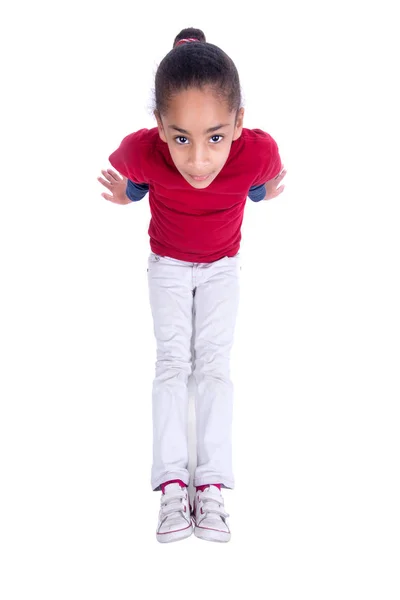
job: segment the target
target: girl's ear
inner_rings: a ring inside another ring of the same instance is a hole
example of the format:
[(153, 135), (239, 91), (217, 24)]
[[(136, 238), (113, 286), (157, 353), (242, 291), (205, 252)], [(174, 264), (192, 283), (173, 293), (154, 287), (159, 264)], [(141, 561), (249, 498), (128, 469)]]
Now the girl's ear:
[(241, 107), (238, 113), (238, 115), (236, 121), (233, 139), (233, 141), (237, 140), (241, 135), (243, 127), (244, 113), (244, 109), (245, 108)]
[(159, 131), (159, 135), (162, 141), (167, 142), (166, 136), (165, 135), (164, 128), (162, 122), (161, 117), (158, 111), (156, 109), (154, 112), (154, 115), (157, 121), (158, 131)]

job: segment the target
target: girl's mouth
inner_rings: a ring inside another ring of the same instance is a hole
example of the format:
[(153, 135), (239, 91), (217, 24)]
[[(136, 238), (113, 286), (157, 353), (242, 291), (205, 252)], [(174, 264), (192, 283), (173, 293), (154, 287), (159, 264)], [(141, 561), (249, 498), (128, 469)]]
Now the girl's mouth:
[(210, 175), (199, 176), (195, 176), (191, 175), (189, 176), (196, 181), (204, 181), (210, 177)]

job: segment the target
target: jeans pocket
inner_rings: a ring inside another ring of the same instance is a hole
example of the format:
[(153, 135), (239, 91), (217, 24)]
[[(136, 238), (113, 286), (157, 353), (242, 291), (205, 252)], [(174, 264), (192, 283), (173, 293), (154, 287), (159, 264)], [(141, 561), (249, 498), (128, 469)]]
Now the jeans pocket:
[(160, 256), (154, 253), (151, 253), (148, 259), (148, 265), (147, 272), (149, 272), (150, 268), (160, 262), (161, 258)]

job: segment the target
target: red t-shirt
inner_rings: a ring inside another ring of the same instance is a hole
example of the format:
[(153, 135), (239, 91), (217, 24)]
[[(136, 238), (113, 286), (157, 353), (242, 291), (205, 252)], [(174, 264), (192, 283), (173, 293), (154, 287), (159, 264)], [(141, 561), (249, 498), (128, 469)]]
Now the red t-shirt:
[(209, 263), (225, 257), (235, 256), (240, 251), (241, 229), (246, 201), (250, 187), (264, 184), (275, 177), (282, 169), (277, 143), (269, 134), (259, 129), (242, 129), (241, 137), (232, 142), (230, 153), (224, 167), (206, 189), (194, 189), (178, 171), (172, 160), (167, 143), (161, 140), (157, 128), (139, 130), (125, 137), (117, 150), (110, 155), (109, 160), (112, 166), (125, 177), (138, 184), (148, 184), (151, 215), (149, 230), (151, 250), (156, 254), (194, 263)]

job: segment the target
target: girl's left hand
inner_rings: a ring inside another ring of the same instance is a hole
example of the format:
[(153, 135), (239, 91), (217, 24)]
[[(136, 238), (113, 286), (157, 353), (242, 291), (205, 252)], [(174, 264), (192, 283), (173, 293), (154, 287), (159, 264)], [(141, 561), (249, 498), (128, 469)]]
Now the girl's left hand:
[(269, 200), (274, 198), (280, 195), (284, 191), (285, 187), (284, 185), (277, 187), (285, 176), (287, 172), (282, 165), (282, 169), (280, 173), (273, 179), (269, 181), (265, 184), (266, 190), (266, 195), (264, 200)]

